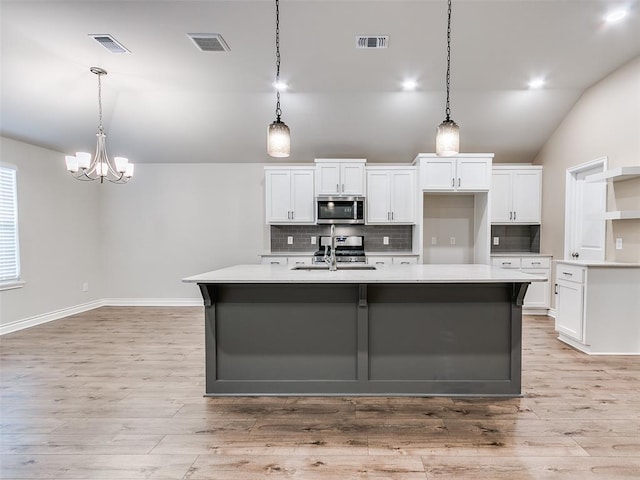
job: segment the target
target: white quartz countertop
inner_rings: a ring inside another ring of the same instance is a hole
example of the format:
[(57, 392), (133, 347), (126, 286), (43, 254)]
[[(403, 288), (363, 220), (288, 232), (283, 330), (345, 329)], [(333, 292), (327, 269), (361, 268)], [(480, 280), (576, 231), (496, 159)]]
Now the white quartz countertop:
[(603, 267), (626, 268), (640, 268), (640, 263), (628, 262), (621, 262), (599, 261), (594, 261), (566, 260), (557, 260), (553, 262), (559, 264), (564, 264), (587, 267)]
[(540, 253), (526, 252), (505, 252), (503, 253), (491, 253), (490, 256), (493, 257), (530, 257), (528, 256), (535, 257), (553, 257), (549, 254)]
[(397, 265), (381, 266), (374, 270), (340, 270), (331, 272), (327, 270), (292, 270), (292, 266), (280, 265), (255, 265), (238, 265), (185, 278), (182, 282), (193, 283), (215, 283), (224, 284), (247, 283), (486, 283), (539, 282), (548, 281), (543, 277), (528, 274), (512, 269), (503, 269), (486, 265), (473, 264), (457, 265)]

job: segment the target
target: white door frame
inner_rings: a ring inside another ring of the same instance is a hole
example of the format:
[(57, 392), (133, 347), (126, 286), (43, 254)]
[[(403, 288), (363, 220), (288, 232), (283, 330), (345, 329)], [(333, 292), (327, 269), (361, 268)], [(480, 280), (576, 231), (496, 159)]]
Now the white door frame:
[[(566, 170), (565, 207), (565, 225), (564, 248), (564, 260), (572, 260), (571, 253), (574, 243), (574, 231), (575, 227), (574, 218), (574, 200), (577, 177), (578, 173), (598, 167), (603, 171), (607, 170), (608, 157), (605, 156), (571, 167)], [(605, 245), (606, 239), (606, 227), (603, 230), (603, 245)], [(604, 191), (605, 198), (604, 199), (606, 206), (606, 188)], [(603, 258), (600, 260), (604, 260), (604, 248), (603, 251)], [(602, 222), (604, 223), (607, 221), (603, 219)]]

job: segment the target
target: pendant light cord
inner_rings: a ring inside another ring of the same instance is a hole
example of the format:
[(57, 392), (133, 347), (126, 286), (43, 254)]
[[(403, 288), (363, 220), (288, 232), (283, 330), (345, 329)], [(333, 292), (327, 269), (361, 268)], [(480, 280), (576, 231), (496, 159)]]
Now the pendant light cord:
[(102, 122), (103, 114), (102, 104), (101, 97), (101, 78), (102, 74), (98, 73), (98, 93), (99, 115), (99, 132), (103, 133), (103, 126)]
[(446, 84), (446, 107), (445, 111), (446, 115), (446, 121), (450, 121), (450, 71), (451, 49), (451, 20), (452, 6), (451, 0), (448, 0), (448, 15), (447, 38), (447, 61)]
[(282, 113), (280, 105), (280, 90), (279, 86), (281, 57), (280, 53), (279, 32), (280, 34), (279, 23), (279, 0), (276, 0), (276, 35), (275, 39), (276, 51), (276, 79), (277, 101), (275, 113), (277, 118), (277, 122), (280, 122), (281, 115)]

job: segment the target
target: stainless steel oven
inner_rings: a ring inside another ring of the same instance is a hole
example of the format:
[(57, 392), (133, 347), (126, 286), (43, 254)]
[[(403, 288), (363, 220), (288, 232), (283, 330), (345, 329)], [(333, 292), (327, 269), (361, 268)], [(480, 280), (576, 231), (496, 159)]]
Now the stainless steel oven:
[(365, 197), (317, 197), (317, 224), (365, 224), (364, 209)]

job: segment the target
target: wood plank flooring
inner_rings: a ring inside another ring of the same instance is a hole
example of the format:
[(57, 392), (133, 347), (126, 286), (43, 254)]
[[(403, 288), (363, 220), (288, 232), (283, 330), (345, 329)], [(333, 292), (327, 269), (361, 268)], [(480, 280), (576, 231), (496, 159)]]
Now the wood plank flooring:
[(28, 479), (205, 479), (209, 480), (282, 478), (336, 480), (360, 479), (519, 480), (541, 479), (592, 480), (640, 479), (640, 357), (590, 357), (561, 344), (555, 337), (552, 318), (528, 316), (524, 317), (523, 360), (523, 397), (509, 399), (463, 398), (302, 397), (204, 398), (204, 324), (202, 308), (140, 308), (106, 307), (0, 337), (0, 478), (7, 480)]

